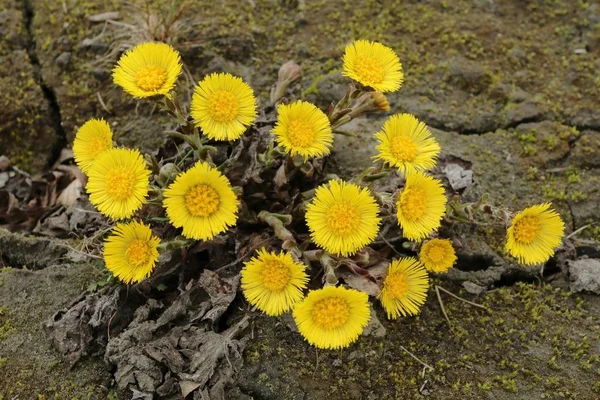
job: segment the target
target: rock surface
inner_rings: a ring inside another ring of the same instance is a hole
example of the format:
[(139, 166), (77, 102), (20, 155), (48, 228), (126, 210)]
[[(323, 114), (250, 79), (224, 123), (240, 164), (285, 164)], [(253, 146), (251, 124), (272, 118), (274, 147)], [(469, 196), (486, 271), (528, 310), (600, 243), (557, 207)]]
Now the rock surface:
[(568, 262), (571, 282), (571, 290), (575, 292), (588, 292), (600, 294), (600, 259), (581, 259)]

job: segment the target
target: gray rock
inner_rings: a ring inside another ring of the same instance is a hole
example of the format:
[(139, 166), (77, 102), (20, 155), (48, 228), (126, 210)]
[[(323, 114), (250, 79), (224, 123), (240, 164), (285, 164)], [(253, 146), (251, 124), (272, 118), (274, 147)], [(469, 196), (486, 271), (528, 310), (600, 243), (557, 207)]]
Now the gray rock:
[(573, 261), (569, 261), (568, 264), (571, 283), (571, 290), (574, 292), (592, 292), (600, 295), (600, 260), (596, 259), (580, 259)]
[(448, 68), (448, 81), (457, 87), (473, 94), (478, 94), (486, 90), (492, 82), (491, 76), (478, 64), (463, 57), (458, 57), (450, 61)]
[(377, 338), (381, 338), (385, 337), (386, 333), (386, 329), (383, 325), (379, 320), (375, 311), (372, 305), (370, 307), (371, 317), (368, 324), (365, 328), (363, 334), (366, 336), (371, 336)]
[(457, 164), (447, 164), (443, 171), (446, 175), (452, 188), (456, 191), (463, 189), (467, 187), (473, 183), (473, 171), (464, 169), (463, 167)]
[(63, 52), (55, 59), (55, 63), (60, 67), (63, 69), (67, 68), (70, 65), (72, 56), (70, 52)]
[(542, 112), (535, 103), (530, 101), (526, 101), (515, 106), (507, 111), (506, 117), (507, 119), (506, 124), (509, 126), (514, 126), (522, 122), (532, 121), (541, 118)]
[(478, 285), (474, 283), (469, 281), (465, 281), (462, 285), (465, 290), (469, 293), (476, 295), (479, 295), (487, 291), (486, 287)]
[(96, 67), (91, 70), (91, 72), (92, 76), (97, 80), (101, 82), (103, 82), (109, 79), (110, 77), (110, 73), (106, 70), (104, 68)]
[(105, 43), (102, 43), (94, 39), (89, 38), (85, 38), (79, 45), (79, 50), (93, 52), (91, 53), (101, 54), (105, 53), (109, 49), (109, 45)]
[(328, 75), (321, 80), (317, 84), (318, 95), (317, 96), (317, 102), (321, 105), (325, 106), (331, 103), (335, 103), (343, 97), (347, 90), (347, 81), (342, 76), (341, 72), (336, 72), (338, 73)]

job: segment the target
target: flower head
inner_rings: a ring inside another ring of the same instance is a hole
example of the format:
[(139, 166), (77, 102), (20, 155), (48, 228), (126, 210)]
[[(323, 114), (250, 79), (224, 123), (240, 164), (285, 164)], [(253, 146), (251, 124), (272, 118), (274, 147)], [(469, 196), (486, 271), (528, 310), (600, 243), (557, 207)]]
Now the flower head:
[(251, 87), (240, 78), (227, 73), (212, 73), (199, 82), (194, 92), (191, 105), (191, 115), (195, 123), (210, 139), (231, 141), (239, 138), (246, 130), (247, 126), (253, 123), (256, 117), (256, 101)]
[(444, 189), (440, 181), (429, 176), (420, 171), (406, 174), (406, 183), (399, 197), (397, 204), (397, 215), (398, 221), (402, 228), (405, 237), (411, 240), (421, 240), (427, 236), (441, 225), (441, 220), (445, 213), (446, 199)]
[(550, 208), (550, 203), (544, 203), (527, 208), (519, 213), (513, 218), (512, 223), (507, 232), (507, 237), (506, 250), (513, 256), (518, 259), (520, 263), (531, 265), (545, 262), (553, 255), (556, 248), (560, 246), (564, 231), (564, 224), (557, 212)]
[(119, 148), (112, 148), (101, 153), (95, 160), (88, 174), (87, 191), (90, 195), (90, 202), (103, 214), (115, 220), (131, 217), (145, 203), (148, 192), (150, 172), (142, 156), (138, 150)]
[(144, 98), (159, 95), (167, 95), (174, 87), (177, 79), (181, 72), (182, 66), (179, 53), (168, 44), (156, 42), (146, 42), (138, 45), (121, 56), (116, 67), (113, 70), (113, 79), (115, 83), (120, 86), (128, 93), (137, 98)]
[(237, 218), (238, 202), (229, 180), (216, 169), (204, 162), (198, 162), (191, 168), (177, 177), (175, 181), (163, 192), (164, 198), (164, 206), (170, 222), (177, 228), (183, 228), (183, 236), (198, 240), (211, 240), (216, 235), (223, 232), (229, 227), (235, 225)]
[(159, 256), (157, 248), (160, 243), (160, 239), (152, 234), (150, 227), (137, 221), (129, 223), (118, 223), (114, 230), (112, 235), (107, 238), (104, 248), (104, 258), (107, 269), (116, 277), (127, 284), (140, 282), (151, 274), (155, 266)]
[(308, 281), (308, 276), (305, 271), (305, 265), (294, 261), (289, 253), (276, 254), (262, 249), (257, 252), (257, 256), (247, 262), (241, 272), (241, 287), (245, 296), (252, 305), (271, 316), (277, 316), (290, 310), (294, 304), (302, 300), (304, 296), (303, 291)]
[(347, 46), (343, 58), (344, 69), (343, 74), (365, 86), (370, 87), (380, 92), (392, 92), (399, 89), (404, 79), (402, 70), (402, 66), (398, 57), (392, 49), (377, 42), (372, 42), (365, 40), (358, 40)]
[(390, 105), (388, 100), (386, 96), (382, 93), (378, 92), (369, 92), (370, 95), (374, 103), (377, 108), (378, 109), (382, 111), (387, 111), (390, 109)]
[(109, 149), (113, 147), (112, 136), (112, 132), (107, 122), (102, 119), (89, 119), (77, 132), (73, 144), (73, 151), (75, 160), (80, 169), (87, 174), (91, 168), (96, 157), (105, 150)]
[(310, 157), (322, 157), (329, 154), (333, 141), (333, 136), (332, 131), (328, 117), (319, 109), (313, 104), (303, 101), (297, 101), (288, 105), (282, 104), (277, 107), (277, 120), (276, 125), (272, 132), (274, 133), (278, 144), (284, 148), (291, 155), (297, 154), (301, 156), (306, 160)]
[(294, 307), (293, 316), (299, 331), (310, 344), (322, 349), (335, 349), (347, 347), (359, 338), (370, 319), (370, 310), (367, 294), (356, 290), (337, 287), (328, 286), (321, 289), (310, 291), (305, 299)]
[(425, 124), (419, 121), (413, 116), (409, 114), (397, 114), (390, 117), (383, 126), (382, 130), (375, 135), (379, 143), (377, 149), (379, 152), (375, 157), (396, 168), (403, 174), (414, 171), (431, 169), (435, 166), (436, 160), (441, 150), (439, 145), (433, 137)]
[(451, 241), (447, 239), (437, 239), (437, 238), (428, 241), (422, 245), (419, 255), (419, 259), (428, 271), (439, 273), (447, 272), (447, 270), (453, 266), (457, 258)]
[(311, 237), (316, 244), (333, 254), (344, 256), (352, 255), (373, 241), (378, 233), (380, 219), (378, 215), (378, 205), (369, 190), (354, 184), (341, 181), (331, 181), (328, 186), (322, 185), (316, 189), (316, 195), (312, 202), (307, 206), (306, 221), (311, 233)]
[(397, 260), (392, 260), (383, 283), (383, 288), (378, 296), (387, 314), (388, 318), (395, 319), (399, 316), (415, 315), (419, 313), (421, 307), (425, 302), (429, 285), (428, 276), (426, 270), (420, 262), (411, 256)]

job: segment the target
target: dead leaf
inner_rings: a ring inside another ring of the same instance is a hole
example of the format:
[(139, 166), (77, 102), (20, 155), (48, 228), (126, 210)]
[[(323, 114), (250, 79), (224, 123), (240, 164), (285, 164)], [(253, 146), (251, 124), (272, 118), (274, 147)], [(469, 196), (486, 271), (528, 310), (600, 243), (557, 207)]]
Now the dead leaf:
[(117, 11), (111, 11), (107, 12), (91, 15), (87, 17), (88, 20), (92, 22), (104, 22), (108, 20), (118, 20), (120, 17), (120, 13)]
[(61, 192), (57, 199), (57, 203), (65, 206), (69, 206), (73, 204), (77, 201), (81, 195), (83, 190), (83, 184), (79, 179), (75, 179)]

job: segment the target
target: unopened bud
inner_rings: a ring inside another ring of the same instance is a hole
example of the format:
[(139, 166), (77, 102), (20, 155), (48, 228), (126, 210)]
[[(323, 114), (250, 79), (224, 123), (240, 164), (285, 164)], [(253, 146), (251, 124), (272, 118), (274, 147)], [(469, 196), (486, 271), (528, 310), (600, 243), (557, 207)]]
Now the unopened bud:
[(377, 108), (382, 111), (387, 111), (390, 109), (390, 105), (387, 98), (383, 93), (377, 92), (370, 92), (370, 94)]
[(164, 187), (176, 177), (179, 172), (177, 166), (173, 163), (167, 163), (161, 167), (158, 175), (155, 181), (162, 187)]
[(301, 77), (301, 67), (292, 60), (290, 60), (281, 66), (278, 73), (278, 78), (277, 82), (275, 86), (271, 92), (271, 103), (274, 104), (280, 99), (284, 96), (290, 84), (296, 80)]

